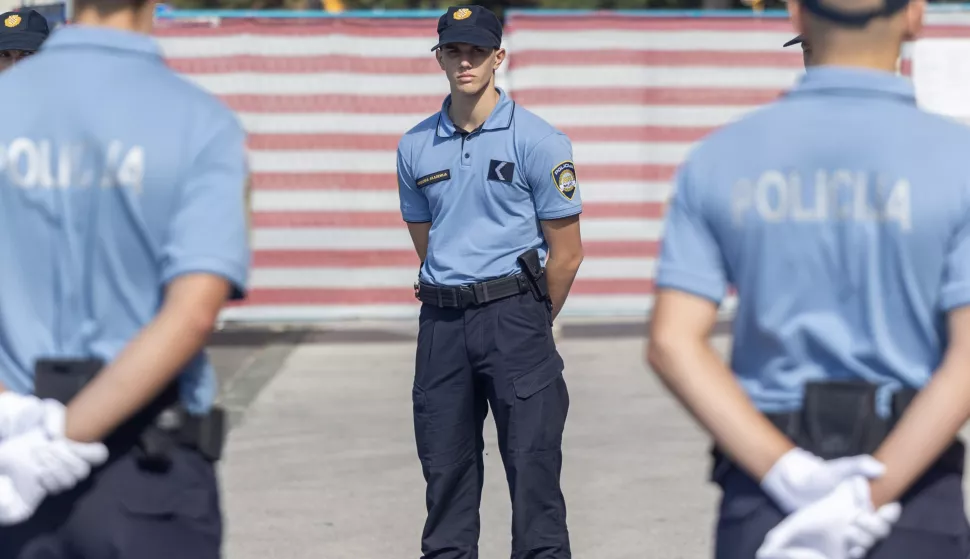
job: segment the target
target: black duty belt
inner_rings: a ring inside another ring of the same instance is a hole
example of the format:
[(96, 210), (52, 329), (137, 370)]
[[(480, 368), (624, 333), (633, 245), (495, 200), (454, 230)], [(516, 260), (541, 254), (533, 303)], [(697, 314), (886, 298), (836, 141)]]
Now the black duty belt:
[[(784, 413), (766, 413), (766, 417), (796, 445), (824, 459), (830, 459), (874, 453), (894, 427), (917, 394), (917, 390), (905, 388), (892, 394), (890, 416), (883, 418), (875, 413), (878, 386), (858, 381), (809, 382), (806, 386), (801, 410)], [(944, 471), (963, 473), (965, 451), (963, 443), (957, 438), (942, 454), (933, 466)], [(727, 458), (715, 446), (712, 450), (715, 460), (715, 470), (727, 467)]]
[(415, 296), (420, 301), (439, 307), (462, 309), (472, 306), (482, 305), (530, 291), (531, 287), (528, 277), (522, 272), (514, 275), (478, 283), (458, 286), (435, 286), (421, 282), (414, 284)]
[[(225, 441), (226, 427), (225, 411), (216, 405), (207, 414), (200, 416), (189, 414), (179, 402), (180, 392), (177, 379), (168, 385), (160, 394), (105, 438), (104, 443), (113, 453), (123, 453), (133, 447), (138, 449), (144, 462), (165, 463), (175, 445), (185, 446), (199, 452), (207, 459), (214, 462), (220, 460)], [(67, 405), (104, 366), (102, 361), (95, 359), (39, 359), (35, 365), (35, 394), (41, 398), (50, 398)]]

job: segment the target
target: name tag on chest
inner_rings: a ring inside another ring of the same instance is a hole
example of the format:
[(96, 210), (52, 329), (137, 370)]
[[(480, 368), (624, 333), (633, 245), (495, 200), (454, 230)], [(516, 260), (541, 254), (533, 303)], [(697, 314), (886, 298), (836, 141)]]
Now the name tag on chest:
[(415, 182), (416, 186), (420, 189), (436, 183), (451, 179), (450, 170), (444, 170), (438, 171), (418, 178)]

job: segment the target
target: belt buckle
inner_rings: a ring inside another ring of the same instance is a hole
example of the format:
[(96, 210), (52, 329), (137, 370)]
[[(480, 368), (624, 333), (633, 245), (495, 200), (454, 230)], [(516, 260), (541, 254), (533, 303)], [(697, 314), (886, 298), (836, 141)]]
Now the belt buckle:
[(416, 299), (420, 299), (420, 286), (418, 282), (414, 282), (413, 287), (414, 292), (414, 296)]
[(463, 305), (464, 294), (470, 294), (470, 300), (472, 304), (479, 304), (477, 296), (472, 286), (468, 285), (461, 285), (457, 287), (456, 293), (458, 301), (457, 302), (459, 307), (462, 308), (466, 305)]

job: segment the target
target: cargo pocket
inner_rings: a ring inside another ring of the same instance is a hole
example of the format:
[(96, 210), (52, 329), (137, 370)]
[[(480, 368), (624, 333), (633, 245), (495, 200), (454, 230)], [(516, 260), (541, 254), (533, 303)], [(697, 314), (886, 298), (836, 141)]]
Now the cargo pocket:
[(511, 424), (513, 437), (509, 448), (517, 453), (540, 452), (560, 449), (569, 405), (568, 391), (563, 376), (563, 362), (558, 353), (554, 351), (535, 368), (512, 379), (512, 383), (515, 397), (512, 406)]
[(194, 451), (179, 449), (174, 452), (171, 469), (161, 474), (140, 469), (134, 459), (127, 465), (119, 499), (126, 526), (117, 528), (124, 538), (119, 559), (159, 559), (172, 553), (184, 559), (218, 559), (222, 536), (222, 523), (218, 487), (213, 466)]
[(429, 412), (427, 404), (427, 397), (424, 390), (416, 384), (412, 387), (412, 406), (415, 440), (417, 451), (419, 458), (422, 462), (429, 460), (432, 453), (431, 443), (429, 439), (430, 435), (430, 423)]

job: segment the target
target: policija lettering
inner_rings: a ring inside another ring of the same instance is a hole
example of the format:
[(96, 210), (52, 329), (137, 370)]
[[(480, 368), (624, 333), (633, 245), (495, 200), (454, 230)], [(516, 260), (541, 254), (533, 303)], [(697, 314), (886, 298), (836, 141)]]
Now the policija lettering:
[(734, 184), (731, 203), (734, 226), (741, 226), (752, 211), (764, 222), (819, 222), (826, 221), (895, 222), (904, 232), (911, 229), (910, 182), (904, 178), (891, 182), (864, 171), (837, 170), (833, 171), (817, 170), (813, 181), (806, 181), (796, 172), (786, 175), (778, 171), (766, 171), (755, 181), (741, 179)]
[(131, 146), (126, 150), (120, 141), (111, 141), (105, 151), (101, 145), (76, 143), (58, 146), (49, 140), (36, 141), (28, 138), (16, 138), (7, 146), (0, 144), (0, 179), (5, 175), (9, 184), (23, 189), (42, 188), (85, 188), (96, 186), (103, 188), (117, 187), (130, 189), (137, 193), (141, 193), (145, 170), (145, 150), (139, 145)]

